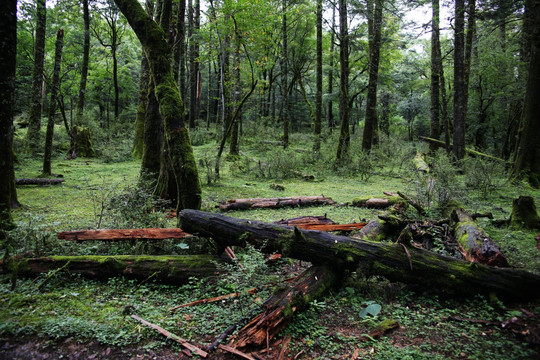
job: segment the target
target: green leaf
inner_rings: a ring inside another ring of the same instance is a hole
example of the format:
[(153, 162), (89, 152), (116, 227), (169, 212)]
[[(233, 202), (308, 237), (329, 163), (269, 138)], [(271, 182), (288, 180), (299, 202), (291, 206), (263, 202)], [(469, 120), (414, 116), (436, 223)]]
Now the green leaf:
[(370, 304), (364, 308), (361, 309), (359, 315), (362, 319), (366, 318), (367, 315), (377, 316), (380, 312), (382, 308), (381, 305), (375, 303), (371, 303), (373, 304)]

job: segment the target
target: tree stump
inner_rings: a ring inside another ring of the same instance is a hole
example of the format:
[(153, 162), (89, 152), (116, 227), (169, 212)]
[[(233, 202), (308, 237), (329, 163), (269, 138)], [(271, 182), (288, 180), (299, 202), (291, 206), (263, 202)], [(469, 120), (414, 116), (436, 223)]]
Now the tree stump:
[(533, 198), (529, 196), (520, 196), (519, 198), (513, 200), (512, 210), (510, 218), (510, 227), (516, 228), (540, 229), (540, 218), (537, 212), (536, 206)]

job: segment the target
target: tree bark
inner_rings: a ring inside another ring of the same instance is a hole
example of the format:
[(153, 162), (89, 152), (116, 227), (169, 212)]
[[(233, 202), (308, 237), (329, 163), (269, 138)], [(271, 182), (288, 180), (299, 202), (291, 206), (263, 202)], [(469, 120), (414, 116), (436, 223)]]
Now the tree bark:
[(30, 105), (30, 111), (28, 123), (27, 139), (30, 149), (35, 150), (40, 148), (40, 136), (43, 96), (42, 92), (43, 88), (44, 70), (45, 45), (46, 31), (46, 0), (36, 0), (36, 27), (34, 51), (34, 64), (32, 82), (32, 87)]
[(530, 18), (531, 42), (529, 70), (525, 99), (524, 109), (522, 115), (522, 127), (519, 134), (519, 144), (512, 171), (511, 176), (516, 179), (524, 179), (528, 181), (530, 185), (536, 188), (540, 188), (540, 116), (540, 101), (538, 101), (538, 95), (540, 92), (540, 0), (531, 0), (531, 5), (525, 9), (531, 13), (524, 15)]
[(335, 202), (330, 198), (322, 196), (304, 196), (300, 197), (267, 198), (236, 199), (230, 200), (225, 204), (219, 206), (220, 210), (224, 211), (253, 209), (260, 208), (267, 208), (298, 207), (313, 206), (327, 204), (335, 204)]
[[(13, 129), (15, 81), (16, 69), (17, 37), (17, 0), (6, 0), (0, 2), (0, 12), (4, 18), (0, 22), (0, 64), (0, 105), (0, 238), (3, 238), (3, 230), (8, 230), (14, 227), (11, 211), (12, 207), (17, 204), (13, 160), (14, 162), (13, 149)], [(15, 199), (15, 204), (11, 203)]]
[(177, 228), (148, 228), (146, 229), (113, 229), (91, 230), (82, 230), (62, 232), (58, 233), (58, 238), (61, 239), (75, 241), (88, 241), (99, 240), (110, 241), (133, 240), (160, 240), (173, 238), (176, 239), (182, 238), (191, 235)]
[[(431, 60), (430, 105), (430, 114), (431, 118), (430, 125), (430, 138), (439, 139), (440, 107), (440, 72), (439, 63), (442, 61), (439, 58), (440, 54), (438, 50), (440, 46), (439, 43), (439, 12), (439, 0), (432, 0), (432, 23), (431, 46)], [(437, 146), (430, 143), (430, 149), (432, 152), (436, 150)]]
[(155, 92), (159, 103), (160, 113), (164, 121), (166, 140), (169, 156), (170, 167), (174, 173), (176, 185), (178, 191), (177, 202), (177, 209), (190, 208), (201, 208), (201, 189), (198, 175), (198, 171), (190, 141), (189, 132), (184, 123), (184, 108), (178, 88), (174, 80), (170, 63), (170, 56), (171, 50), (162, 30), (141, 7), (137, 0), (114, 0), (122, 11), (141, 42), (147, 54), (150, 67), (156, 86)]
[(148, 92), (150, 77), (148, 63), (145, 52), (142, 50), (141, 58), (140, 73), (139, 88), (139, 92), (137, 104), (137, 110), (135, 122), (135, 128), (134, 143), (132, 153), (133, 158), (142, 158), (144, 145), (145, 121), (146, 110), (148, 102)]
[(274, 224), (266, 224), (258, 221), (234, 219), (221, 215), (192, 210), (184, 210), (179, 215), (182, 229), (193, 234), (210, 237), (222, 248), (233, 245), (244, 246), (247, 242), (267, 253), (280, 252), (289, 257), (310, 262), (316, 265), (326, 265), (334, 271), (349, 270), (353, 271), (359, 269), (367, 275), (381, 275), (392, 281), (399, 281), (432, 290), (436, 289), (453, 295), (468, 295), (495, 292), (499, 295), (510, 298), (534, 298), (540, 296), (540, 276), (523, 271), (511, 269), (501, 269), (464, 261), (440, 255), (425, 250), (409, 247), (406, 252), (402, 245), (349, 238), (316, 231), (299, 230)]
[[(367, 93), (366, 110), (366, 115), (362, 143), (362, 150), (369, 151), (373, 145), (378, 144), (378, 130), (377, 107), (377, 88), (379, 65), (381, 41), (382, 23), (382, 16), (383, 0), (375, 0), (375, 5), (373, 11), (368, 17), (368, 21), (372, 17), (373, 26), (368, 26), (370, 31), (369, 38), (369, 77)], [(372, 2), (373, 0), (368, 1), (368, 3)]]
[(454, 37), (454, 118), (453, 141), (453, 151), (457, 160), (463, 159), (465, 152), (465, 87), (464, 40), (464, 30), (465, 4), (465, 0), (455, 0), (455, 14)]
[(340, 53), (340, 100), (339, 104), (340, 126), (340, 135), (338, 143), (336, 158), (336, 163), (338, 164), (345, 160), (349, 150), (350, 137), (349, 120), (349, 98), (348, 94), (349, 86), (348, 82), (349, 76), (349, 44), (348, 27), (347, 0), (339, 0), (340, 43), (339, 47)]
[(76, 120), (76, 124), (81, 125), (83, 120), (85, 101), (86, 89), (88, 73), (89, 63), (90, 41), (90, 21), (88, 0), (82, 0), (83, 11), (84, 31), (83, 56), (81, 67), (81, 77), (79, 87), (79, 95), (77, 105)]
[(89, 255), (87, 256), (52, 256), (41, 258), (32, 258), (11, 260), (8, 267), (3, 266), (3, 260), (0, 266), (0, 272), (5, 273), (7, 268), (17, 276), (31, 277), (57, 269), (66, 270), (70, 273), (76, 273), (94, 279), (105, 279), (120, 276), (142, 280), (152, 279), (163, 283), (180, 284), (187, 283), (191, 277), (201, 278), (214, 276), (222, 272), (218, 265), (221, 261), (218, 257), (207, 255), (143, 256), (122, 255), (110, 256)]
[(63, 43), (64, 32), (63, 29), (58, 29), (55, 49), (55, 55), (53, 77), (51, 87), (51, 97), (49, 107), (49, 114), (46, 133), (43, 168), (43, 174), (47, 175), (51, 175), (51, 158), (52, 154), (53, 140), (57, 100), (60, 84), (60, 69), (62, 57)]

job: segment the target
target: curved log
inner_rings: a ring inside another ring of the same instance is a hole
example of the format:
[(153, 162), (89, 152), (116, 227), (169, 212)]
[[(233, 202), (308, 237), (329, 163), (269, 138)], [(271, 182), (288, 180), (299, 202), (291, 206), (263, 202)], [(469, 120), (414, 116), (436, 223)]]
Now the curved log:
[(268, 253), (280, 252), (289, 257), (312, 262), (317, 265), (325, 265), (336, 271), (348, 269), (353, 270), (360, 268), (364, 273), (381, 275), (393, 281), (398, 281), (416, 285), (426, 289), (437, 289), (452, 294), (467, 295), (493, 292), (508, 298), (532, 298), (540, 296), (540, 276), (520, 270), (495, 268), (475, 263), (468, 262), (411, 247), (406, 252), (401, 244), (396, 244), (354, 239), (349, 237), (334, 235), (323, 232), (293, 229), (275, 224), (268, 224), (256, 221), (236, 219), (217, 214), (191, 210), (184, 210), (178, 215), (183, 229), (193, 234), (198, 233), (203, 236), (211, 237), (222, 247), (233, 245), (243, 246), (249, 243)]

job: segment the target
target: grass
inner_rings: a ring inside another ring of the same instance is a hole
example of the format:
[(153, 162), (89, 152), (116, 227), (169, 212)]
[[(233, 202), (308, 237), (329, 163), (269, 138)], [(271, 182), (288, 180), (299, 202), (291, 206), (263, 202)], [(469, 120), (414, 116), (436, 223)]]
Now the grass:
[[(157, 284), (151, 281), (140, 283), (120, 277), (101, 282), (63, 273), (42, 275), (35, 279), (19, 279), (13, 291), (8, 275), (0, 276), (0, 337), (38, 337), (58, 342), (68, 339), (124, 348), (137, 347), (149, 352), (171, 347), (178, 350), (176, 345), (130, 319), (127, 315), (132, 312), (173, 332), (193, 343), (209, 344), (229, 326), (252, 312), (271, 292), (271, 287), (264, 287), (258, 294), (241, 296), (221, 302), (188, 307), (171, 314), (167, 309), (183, 303), (278, 282), (284, 274), (305, 264), (284, 260), (274, 267), (265, 266), (262, 256), (252, 249), (235, 249), (246, 269), (232, 266), (228, 275), (217, 281), (193, 278), (188, 284), (176, 286)], [(292, 337), (288, 350), (291, 357), (301, 352), (304, 359), (335, 359), (350, 358), (354, 352), (362, 359), (524, 359), (538, 357), (538, 348), (526, 343), (528, 337), (507, 328), (466, 320), (504, 321), (517, 315), (533, 329), (536, 325), (520, 309), (536, 314), (540, 312), (540, 302), (499, 305), (479, 296), (466, 299), (439, 298), (434, 294), (413, 293), (407, 287), (378, 278), (363, 278), (361, 274), (352, 274), (341, 289), (337, 289), (314, 302), (308, 310), (300, 314), (280, 335)], [(82, 245), (59, 241), (55, 235), (59, 231), (97, 227), (101, 217), (101, 227), (158, 224), (171, 227), (176, 225), (174, 219), (166, 219), (161, 213), (149, 214), (145, 197), (125, 197), (138, 191), (134, 186), (139, 174), (139, 162), (131, 160), (112, 162), (107, 159), (87, 159), (65, 160), (59, 153), (53, 163), (53, 172), (62, 174), (66, 180), (62, 185), (46, 187), (27, 186), (18, 188), (18, 196), (23, 206), (14, 212), (18, 228), (11, 233), (11, 243), (3, 242), (2, 253), (10, 245), (12, 254), (32, 251), (34, 255), (121, 254), (199, 252), (205, 245), (170, 241), (151, 246), (135, 243), (105, 244), (94, 242)], [(214, 211), (220, 202), (233, 198), (311, 195), (327, 195), (342, 205), (356, 197), (381, 196), (383, 191), (402, 191), (425, 203), (430, 201), (429, 215), (440, 216), (436, 196), (423, 193), (422, 184), (409, 162), (416, 150), (409, 144), (386, 140), (370, 159), (360, 156), (354, 137), (351, 159), (344, 168), (336, 171), (332, 168), (333, 137), (324, 144), (319, 158), (313, 158), (305, 133), (292, 136), (293, 151), (285, 152), (251, 136), (242, 145), (243, 155), (233, 161), (222, 160), (219, 180), (206, 184), (205, 166), (200, 169), (203, 182), (203, 210)], [(485, 166), (483, 172), (459, 174), (448, 168), (441, 167), (439, 177), (446, 180), (445, 190), (452, 191), (470, 212), (492, 211), (495, 218), (508, 218), (514, 197), (530, 194), (540, 205), (540, 192), (522, 184), (507, 184), (502, 173)], [(494, 227), (488, 220), (479, 220), (484, 229), (497, 241), (513, 266), (540, 273), (540, 257), (535, 247), (534, 231), (510, 231)], [(346, 223), (375, 218), (378, 212), (374, 210), (342, 206), (325, 206), (312, 208), (228, 212), (230, 216), (267, 221), (272, 221), (304, 215), (325, 215), (337, 222)], [(212, 133), (201, 132), (197, 137), (196, 156), (198, 160), (212, 160), (216, 145), (211, 139)], [(16, 177), (37, 177), (40, 173), (41, 159), (24, 156), (16, 168)], [(378, 340), (369, 339), (368, 333), (385, 318), (400, 322), (400, 328)], [(360, 316), (361, 309), (371, 302), (381, 305), (382, 311), (375, 316)], [(306, 181), (291, 171), (314, 175), (314, 180)], [(284, 186), (284, 192), (271, 188), (270, 183)]]

